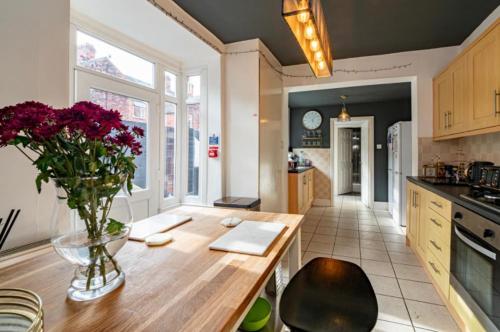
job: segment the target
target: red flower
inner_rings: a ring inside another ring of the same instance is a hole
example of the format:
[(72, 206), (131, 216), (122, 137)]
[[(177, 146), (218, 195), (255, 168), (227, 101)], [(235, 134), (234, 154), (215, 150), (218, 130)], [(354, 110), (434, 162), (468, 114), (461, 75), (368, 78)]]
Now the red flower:
[(132, 128), (132, 132), (138, 137), (144, 137), (144, 129), (143, 129), (139, 127), (135, 126)]

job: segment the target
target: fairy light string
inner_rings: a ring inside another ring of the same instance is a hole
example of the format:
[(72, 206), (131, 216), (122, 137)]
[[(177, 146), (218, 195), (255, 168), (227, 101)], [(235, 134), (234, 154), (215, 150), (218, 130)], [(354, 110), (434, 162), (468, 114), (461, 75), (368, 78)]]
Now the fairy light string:
[[(216, 45), (191, 27), (181, 18), (173, 13), (165, 9), (154, 0), (146, 0), (166, 15), (175, 21), (221, 55), (237, 55), (253, 53), (259, 53), (262, 58), (264, 59), (271, 69), (283, 77), (292, 78), (317, 78), (313, 75), (298, 75), (285, 73), (274, 65), (265, 53), (258, 49), (254, 49), (245, 51), (233, 51), (227, 52), (221, 49)], [(365, 69), (347, 69), (339, 68), (333, 70), (333, 73), (355, 74), (368, 73), (374, 73), (399, 70), (405, 69), (411, 67), (412, 63), (410, 62), (405, 64)]]

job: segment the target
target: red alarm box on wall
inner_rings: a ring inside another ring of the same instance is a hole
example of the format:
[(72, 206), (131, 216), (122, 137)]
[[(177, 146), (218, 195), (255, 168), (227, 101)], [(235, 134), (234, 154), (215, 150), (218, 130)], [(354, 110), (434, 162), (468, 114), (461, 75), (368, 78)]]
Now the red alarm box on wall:
[(211, 158), (218, 158), (219, 154), (218, 146), (210, 146), (208, 152), (208, 157)]

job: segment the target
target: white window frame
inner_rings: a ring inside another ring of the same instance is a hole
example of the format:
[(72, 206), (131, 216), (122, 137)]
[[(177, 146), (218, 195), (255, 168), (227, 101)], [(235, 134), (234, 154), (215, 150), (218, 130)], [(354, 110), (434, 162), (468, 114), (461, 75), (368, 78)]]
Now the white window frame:
[[(156, 173), (158, 184), (156, 196), (158, 210), (166, 210), (181, 204), (206, 205), (207, 189), (208, 141), (207, 137), (208, 119), (208, 100), (207, 67), (200, 67), (183, 70), (181, 64), (159, 52), (130, 38), (108, 27), (72, 11), (71, 15), (70, 36), (70, 105), (75, 101), (76, 82), (76, 71), (84, 72), (158, 94), (159, 103), (151, 106), (149, 112), (157, 112), (158, 128), (160, 142), (150, 144), (149, 153), (156, 149), (157, 153), (156, 164), (147, 168)], [(85, 68), (76, 64), (76, 30), (81, 31), (150, 62), (154, 63), (154, 87), (149, 87)], [(201, 81), (200, 112), (201, 110), (200, 147), (199, 196), (194, 196), (187, 195), (187, 111), (186, 102), (187, 76), (200, 75)], [(164, 107), (166, 101), (176, 103), (176, 150), (174, 196), (164, 199), (163, 184), (165, 166), (164, 127)], [(176, 97), (166, 96), (165, 91), (165, 70), (177, 76), (177, 82)], [(147, 178), (148, 185), (152, 186), (151, 179)], [(154, 117), (149, 125), (154, 126)]]
[[(183, 98), (182, 88), (183, 76), (181, 71), (175, 70), (170, 67), (162, 66), (161, 70), (159, 74), (161, 77), (161, 86), (160, 124), (160, 138), (161, 142), (166, 142), (164, 127), (165, 115), (164, 111), (166, 101), (176, 104), (176, 128), (175, 161), (174, 197), (164, 198), (164, 175), (166, 170), (165, 157), (165, 146), (159, 143), (160, 167), (160, 171), (161, 173), (159, 177), (160, 181), (160, 209), (163, 210), (178, 205), (182, 202), (182, 185), (183, 181), (182, 176), (182, 158), (183, 154), (182, 147), (182, 135), (184, 131), (182, 126), (183, 104), (182, 102)], [(172, 74), (176, 75), (176, 97), (168, 96), (165, 92), (165, 72), (167, 71)]]
[[(208, 121), (207, 111), (208, 99), (207, 68), (203, 67), (192, 68), (184, 72), (183, 81), (183, 91), (185, 92), (183, 96), (183, 124), (184, 132), (182, 140), (183, 142), (183, 150), (182, 155), (184, 156), (182, 164), (183, 170), (183, 202), (187, 204), (198, 205), (206, 205), (207, 179), (208, 149), (207, 129)], [(187, 82), (189, 76), (200, 76), (200, 113), (200, 160), (198, 196), (188, 195), (187, 189), (188, 181), (188, 142), (187, 105)]]

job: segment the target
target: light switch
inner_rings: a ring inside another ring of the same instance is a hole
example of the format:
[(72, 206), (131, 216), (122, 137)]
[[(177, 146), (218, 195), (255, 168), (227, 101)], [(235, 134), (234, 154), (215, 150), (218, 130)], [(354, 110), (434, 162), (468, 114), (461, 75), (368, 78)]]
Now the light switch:
[(382, 148), (382, 144), (377, 144), (376, 147), (377, 150), (381, 150)]

